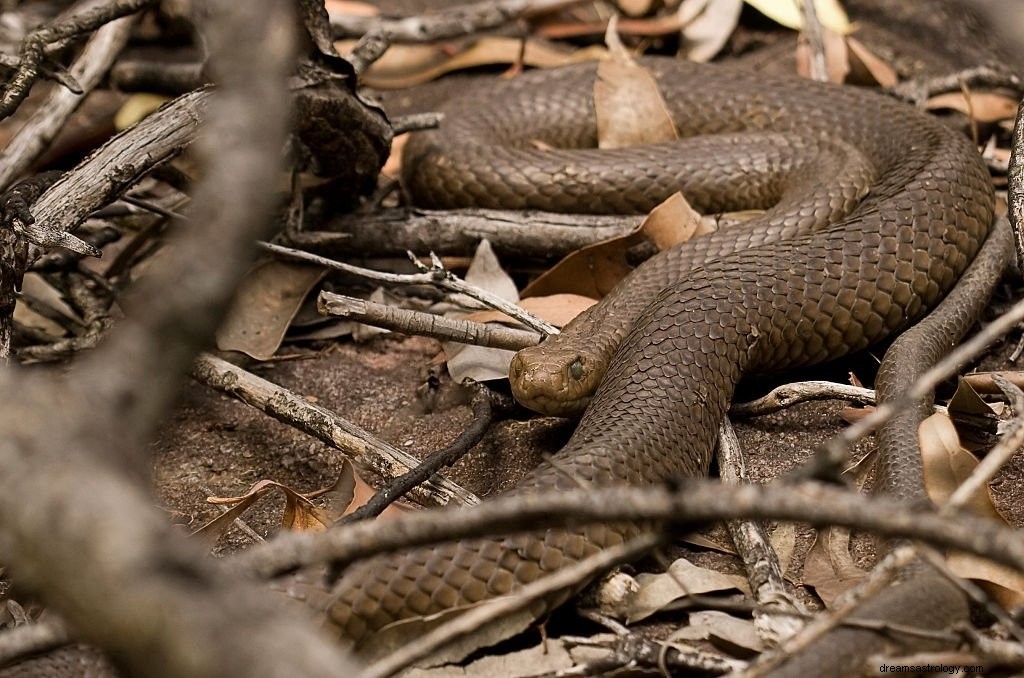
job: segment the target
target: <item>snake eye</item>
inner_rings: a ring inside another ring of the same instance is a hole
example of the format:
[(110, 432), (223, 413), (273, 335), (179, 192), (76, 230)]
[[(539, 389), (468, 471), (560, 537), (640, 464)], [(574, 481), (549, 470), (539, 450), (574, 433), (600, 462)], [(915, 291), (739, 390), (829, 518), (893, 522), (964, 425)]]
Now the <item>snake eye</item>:
[(582, 357), (577, 356), (569, 367), (569, 372), (572, 377), (577, 380), (581, 380), (584, 375), (584, 365)]

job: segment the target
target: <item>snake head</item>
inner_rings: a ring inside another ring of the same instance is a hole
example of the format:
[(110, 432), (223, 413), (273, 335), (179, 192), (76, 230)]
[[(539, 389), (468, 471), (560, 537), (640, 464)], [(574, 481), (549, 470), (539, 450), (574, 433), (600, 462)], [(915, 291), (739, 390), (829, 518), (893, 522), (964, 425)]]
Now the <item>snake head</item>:
[(546, 342), (540, 345), (520, 350), (514, 357), (510, 365), (509, 379), (514, 396), (519, 403), (535, 411), (551, 416), (572, 417), (581, 415), (587, 406), (600, 380), (600, 373), (586, 356), (575, 350), (568, 350)]

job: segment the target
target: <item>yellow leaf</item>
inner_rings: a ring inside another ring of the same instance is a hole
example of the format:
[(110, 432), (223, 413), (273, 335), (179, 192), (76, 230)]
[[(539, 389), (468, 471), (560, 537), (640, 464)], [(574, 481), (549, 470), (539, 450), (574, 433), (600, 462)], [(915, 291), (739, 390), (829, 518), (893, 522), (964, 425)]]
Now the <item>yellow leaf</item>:
[[(802, 0), (745, 0), (748, 4), (778, 23), (794, 30), (800, 30), (803, 26), (803, 18), (800, 6)], [(850, 22), (845, 12), (837, 0), (815, 0), (815, 8), (819, 22), (825, 27), (842, 34), (848, 34), (851, 30)]]

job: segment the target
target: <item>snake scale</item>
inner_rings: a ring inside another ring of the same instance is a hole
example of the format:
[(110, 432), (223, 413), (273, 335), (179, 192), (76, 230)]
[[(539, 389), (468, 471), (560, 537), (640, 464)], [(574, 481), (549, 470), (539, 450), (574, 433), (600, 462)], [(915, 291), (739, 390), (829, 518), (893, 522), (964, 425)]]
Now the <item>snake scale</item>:
[[(449, 103), (441, 129), (416, 135), (406, 148), (404, 182), (419, 205), (444, 208), (468, 206), (583, 212), (645, 212), (678, 189), (702, 213), (761, 207), (765, 215), (663, 251), (640, 266), (605, 299), (540, 345), (517, 354), (509, 374), (520, 401), (544, 413), (563, 414), (586, 409), (568, 445), (511, 490), (518, 494), (553, 492), (584, 484), (647, 483), (707, 473), (719, 424), (742, 375), (820, 363), (873, 345), (918, 321), (949, 292), (981, 248), (993, 222), (994, 197), (986, 168), (968, 139), (934, 119), (872, 92), (787, 78), (772, 79), (739, 70), (653, 58), (641, 62), (654, 74), (682, 137), (678, 142), (597, 152), (592, 64), (535, 72), (487, 86)], [(342, 634), (360, 644), (391, 623), (413, 616), (426, 615), (500, 595), (640, 532), (642, 525), (618, 524), (443, 544), (375, 558), (351, 567), (341, 581), (329, 615)], [(884, 464), (882, 483), (901, 489), (903, 476), (920, 473), (901, 457)], [(961, 595), (931, 598), (956, 616), (965, 607)], [(912, 580), (900, 588), (912, 598), (935, 592)], [(987, 295), (997, 277), (989, 269), (973, 296)], [(963, 299), (951, 302), (962, 325), (971, 319)], [(540, 614), (564, 602), (570, 591), (546, 600)]]

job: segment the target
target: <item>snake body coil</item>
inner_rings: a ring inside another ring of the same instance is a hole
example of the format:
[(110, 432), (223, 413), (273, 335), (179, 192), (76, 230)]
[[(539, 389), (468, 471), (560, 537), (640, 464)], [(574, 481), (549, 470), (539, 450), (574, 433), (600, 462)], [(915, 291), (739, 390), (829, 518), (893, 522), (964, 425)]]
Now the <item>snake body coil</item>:
[[(741, 375), (821, 362), (873, 345), (921, 318), (956, 282), (983, 243), (993, 217), (993, 194), (985, 167), (968, 139), (910, 108), (869, 92), (790, 79), (769, 80), (739, 71), (654, 59), (643, 62), (655, 75), (684, 139), (678, 142), (607, 152), (594, 150), (593, 64), (533, 73), (483, 89), (450, 106), (441, 129), (415, 137), (406, 151), (406, 184), (419, 203), (436, 207), (475, 206), (597, 212), (646, 211), (679, 188), (700, 212), (763, 207), (765, 216), (688, 242), (648, 260), (603, 301), (556, 336), (516, 357), (511, 376), (517, 397), (545, 412), (570, 412), (590, 401), (574, 436), (551, 464), (544, 463), (517, 486), (514, 493), (539, 493), (574, 488), (576, 484), (653, 483), (671, 476), (706, 474), (720, 421)], [(637, 533), (643, 526), (621, 524), (452, 543), (371, 559), (350, 569), (330, 615), (344, 634), (358, 642), (392, 622), (414, 615), (427, 615), (502, 594)], [(545, 602), (548, 609), (564, 601), (568, 592)], [(556, 148), (539, 151), (535, 140)]]

